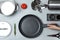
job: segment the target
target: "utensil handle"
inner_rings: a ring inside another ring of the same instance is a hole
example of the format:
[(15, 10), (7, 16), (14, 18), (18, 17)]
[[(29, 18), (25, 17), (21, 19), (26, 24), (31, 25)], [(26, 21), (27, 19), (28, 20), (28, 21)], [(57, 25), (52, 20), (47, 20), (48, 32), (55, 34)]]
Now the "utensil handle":
[(49, 27), (47, 25), (47, 24), (43, 24), (43, 28)]
[[(49, 24), (43, 24), (43, 28), (49, 27), (47, 25)], [(51, 24), (49, 25), (54, 25), (58, 27), (60, 26), (57, 24)]]

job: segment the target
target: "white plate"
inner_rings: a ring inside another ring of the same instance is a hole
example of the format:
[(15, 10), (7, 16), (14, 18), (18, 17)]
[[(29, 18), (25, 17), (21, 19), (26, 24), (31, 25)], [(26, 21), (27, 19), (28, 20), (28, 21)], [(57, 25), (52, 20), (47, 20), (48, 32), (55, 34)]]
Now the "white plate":
[(11, 25), (6, 22), (0, 22), (0, 37), (7, 37), (11, 32)]

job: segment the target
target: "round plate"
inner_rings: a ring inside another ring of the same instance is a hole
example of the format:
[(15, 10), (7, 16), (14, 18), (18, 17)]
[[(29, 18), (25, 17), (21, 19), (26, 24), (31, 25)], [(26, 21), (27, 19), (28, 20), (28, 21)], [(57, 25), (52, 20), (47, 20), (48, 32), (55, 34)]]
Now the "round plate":
[(38, 36), (42, 33), (43, 29), (41, 20), (36, 16), (34, 15), (27, 15), (25, 16), (20, 20), (19, 25), (19, 30), (22, 34), (23, 35), (26, 37), (30, 38), (34, 38)]
[(10, 15), (14, 13), (15, 9), (15, 4), (9, 1), (5, 2), (4, 2), (1, 7), (1, 12), (5, 15)]
[(0, 22), (0, 37), (5, 37), (9, 35), (11, 31), (11, 25), (6, 22)]

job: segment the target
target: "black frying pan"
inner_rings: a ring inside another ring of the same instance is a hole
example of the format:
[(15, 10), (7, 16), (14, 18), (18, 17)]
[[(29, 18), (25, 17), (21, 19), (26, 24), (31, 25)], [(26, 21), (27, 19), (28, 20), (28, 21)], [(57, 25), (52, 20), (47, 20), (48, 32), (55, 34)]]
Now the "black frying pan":
[(42, 31), (43, 33), (43, 28), (47, 27), (47, 24), (43, 24), (41, 20), (41, 18), (40, 20), (37, 16), (33, 15), (27, 15), (23, 17), (22, 18), (19, 23), (19, 30), (23, 36), (30, 38), (34, 38), (40, 35), (41, 35)]

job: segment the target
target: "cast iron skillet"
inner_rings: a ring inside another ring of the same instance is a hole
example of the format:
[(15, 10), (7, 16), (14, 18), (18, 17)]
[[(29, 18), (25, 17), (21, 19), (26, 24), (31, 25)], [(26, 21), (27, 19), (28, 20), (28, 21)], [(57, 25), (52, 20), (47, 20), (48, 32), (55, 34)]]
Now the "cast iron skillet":
[(39, 36), (39, 34), (40, 36), (43, 31), (43, 28), (47, 27), (47, 24), (43, 24), (41, 20), (41, 19), (34, 15), (28, 14), (30, 15), (26, 15), (23, 17), (22, 18), (19, 23), (19, 30), (23, 36), (27, 37), (28, 38), (34, 38)]

